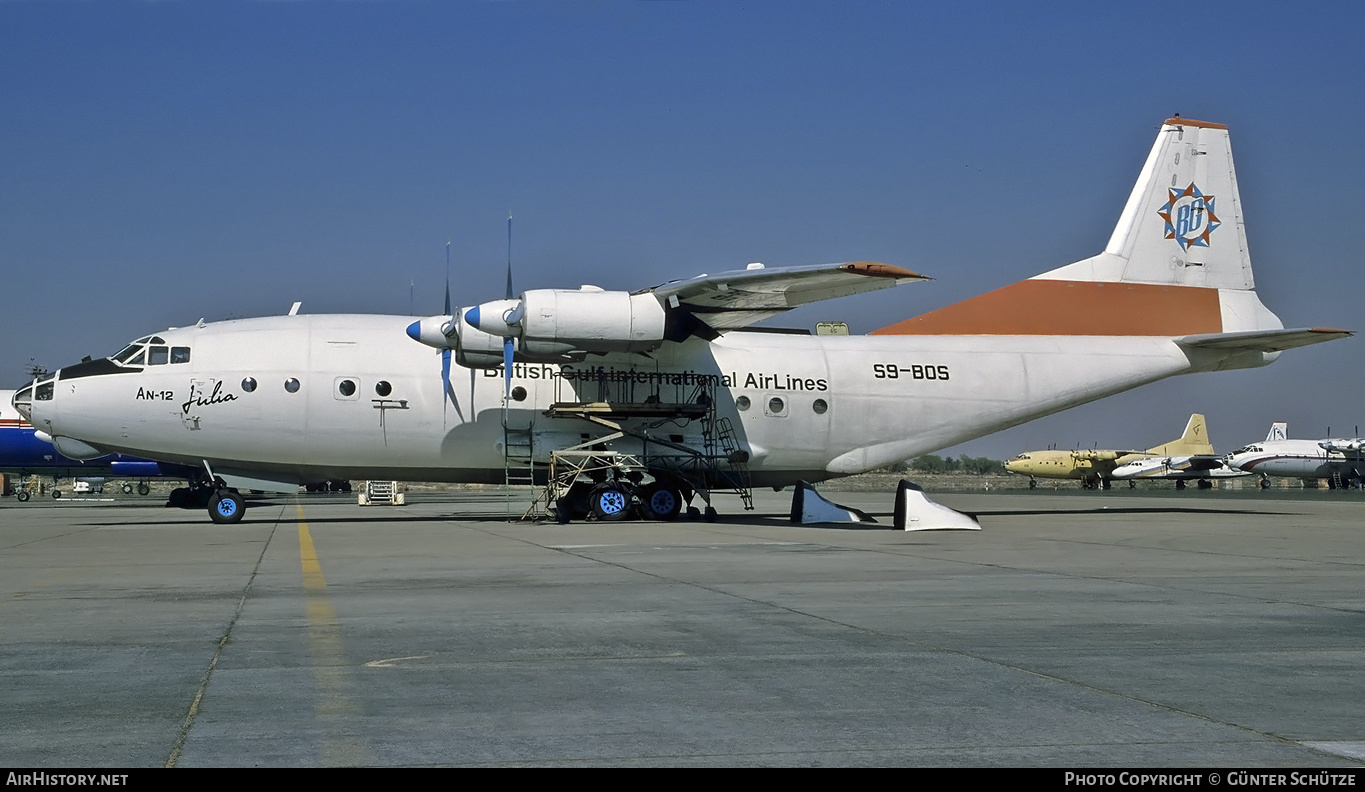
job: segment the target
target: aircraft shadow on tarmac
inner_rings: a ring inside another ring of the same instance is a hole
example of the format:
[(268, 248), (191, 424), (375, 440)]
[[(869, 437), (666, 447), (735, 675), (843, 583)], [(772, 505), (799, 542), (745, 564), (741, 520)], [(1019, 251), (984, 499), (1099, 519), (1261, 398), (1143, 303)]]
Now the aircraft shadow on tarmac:
[[(276, 518), (245, 518), (240, 525), (307, 523), (313, 525), (356, 523), (376, 524), (454, 521), (465, 523), (538, 526), (547, 530), (562, 527), (553, 520), (508, 520), (504, 514), (463, 514), (459, 512), (421, 515), (399, 514), (370, 514), (341, 517), (307, 517), (300, 519), (292, 515), (282, 515)], [(1102, 507), (1084, 508), (972, 510), (969, 514), (978, 518), (1021, 516), (1066, 515), (1200, 514), (1219, 515), (1299, 515), (1303, 513), (1255, 508), (1218, 508), (1179, 506), (1159, 507)], [(721, 516), (716, 523), (680, 519), (668, 525), (720, 525), (754, 527), (794, 527), (785, 511), (780, 513), (747, 513)], [(848, 531), (880, 531), (893, 530), (893, 515), (889, 513), (868, 512), (877, 521), (870, 523), (818, 523), (800, 527)], [(138, 521), (142, 526), (163, 526), (180, 525), (197, 528), (207, 528), (198, 510), (186, 510), (183, 515), (170, 519)], [(624, 528), (656, 524), (646, 520), (594, 521), (575, 520), (571, 525), (587, 522), (602, 526), (619, 525)], [(127, 522), (105, 521), (92, 521), (81, 524), (92, 527), (127, 526)], [(226, 526), (213, 526), (219, 530)]]
[(1087, 514), (1232, 514), (1257, 515), (1291, 515), (1302, 514), (1295, 512), (1273, 511), (1251, 508), (1211, 508), (1189, 507), (1096, 507), (1087, 509), (1032, 509), (1010, 510), (988, 510), (971, 512), (975, 516), (1015, 516)]

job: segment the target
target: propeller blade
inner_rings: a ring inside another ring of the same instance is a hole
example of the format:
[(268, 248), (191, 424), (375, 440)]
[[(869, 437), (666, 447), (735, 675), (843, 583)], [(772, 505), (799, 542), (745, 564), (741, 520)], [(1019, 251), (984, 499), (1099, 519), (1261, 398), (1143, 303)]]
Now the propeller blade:
[(510, 398), (510, 392), (511, 388), (510, 384), (512, 376), (514, 352), (514, 340), (510, 337), (504, 338), (504, 378), (505, 390), (504, 397), (505, 401)]
[[(458, 412), (458, 403), (450, 380), (451, 360), (451, 350), (448, 346), (441, 350), (442, 361), (443, 407), (443, 423), (445, 418), (446, 409), (449, 404), (455, 404)], [(451, 241), (448, 237), (446, 245), (446, 275), (444, 305), (444, 314), (451, 317), (450, 321), (443, 330), (447, 328), (453, 330), (455, 325), (455, 318), (452, 313), (450, 291)], [(449, 337), (450, 333), (444, 333)]]
[(512, 275), (512, 216), (509, 211), (508, 222), (508, 244), (506, 282), (506, 290), (505, 299), (514, 299)]

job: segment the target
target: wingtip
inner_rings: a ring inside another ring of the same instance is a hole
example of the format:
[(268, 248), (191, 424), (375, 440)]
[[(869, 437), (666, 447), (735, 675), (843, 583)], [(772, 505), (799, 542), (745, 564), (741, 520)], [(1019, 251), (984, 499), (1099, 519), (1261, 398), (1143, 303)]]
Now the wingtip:
[(1186, 126), (1227, 130), (1227, 126), (1222, 124), (1191, 119), (1183, 118), (1178, 115), (1165, 120), (1164, 125), (1171, 126)]
[(899, 266), (878, 262), (859, 261), (846, 263), (840, 268), (849, 273), (866, 275), (872, 277), (886, 277), (898, 279), (927, 280), (932, 280), (932, 278)]

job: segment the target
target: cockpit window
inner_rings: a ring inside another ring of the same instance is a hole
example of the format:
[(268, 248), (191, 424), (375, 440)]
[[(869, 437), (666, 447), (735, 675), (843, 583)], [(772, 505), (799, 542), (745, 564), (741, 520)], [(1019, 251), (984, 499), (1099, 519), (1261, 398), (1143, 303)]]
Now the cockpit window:
[(126, 347), (110, 359), (117, 363), (127, 364), (131, 358), (142, 352), (143, 347), (139, 342), (135, 342)]
[(190, 362), (190, 347), (169, 347), (160, 336), (149, 336), (134, 341), (109, 359), (120, 365), (127, 366), (159, 365), (185, 363)]

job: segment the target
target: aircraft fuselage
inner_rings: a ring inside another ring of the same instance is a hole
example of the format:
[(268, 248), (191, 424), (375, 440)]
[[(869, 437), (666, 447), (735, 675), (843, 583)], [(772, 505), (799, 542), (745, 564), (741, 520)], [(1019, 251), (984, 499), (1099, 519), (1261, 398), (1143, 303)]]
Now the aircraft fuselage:
[[(753, 484), (777, 486), (862, 472), (941, 448), (1164, 377), (1194, 370), (1264, 364), (1274, 355), (1192, 356), (1168, 337), (1040, 336), (819, 336), (735, 331), (710, 342), (695, 338), (648, 354), (591, 356), (579, 364), (514, 364), (506, 421), (511, 428), (531, 430), (538, 460), (599, 430), (578, 419), (550, 418), (544, 414), (553, 403), (603, 401), (603, 389), (634, 387), (637, 399), (688, 399), (705, 378), (712, 382), (717, 414), (732, 421), (747, 452)], [(413, 342), (404, 333), (410, 317), (367, 315), (305, 315), (229, 321), (164, 331), (164, 347), (190, 350), (187, 361), (124, 367), (104, 360), (63, 369), (48, 400), (33, 402), (33, 424), (51, 435), (75, 438), (97, 448), (180, 463), (258, 471), (286, 481), (378, 478), (422, 481), (501, 482), (504, 468), (503, 378), (500, 370), (452, 367), (447, 397), (440, 352)], [(651, 432), (700, 446), (702, 426), (696, 421), (657, 426)], [(610, 449), (638, 453), (638, 441), (626, 437), (609, 444)]]

